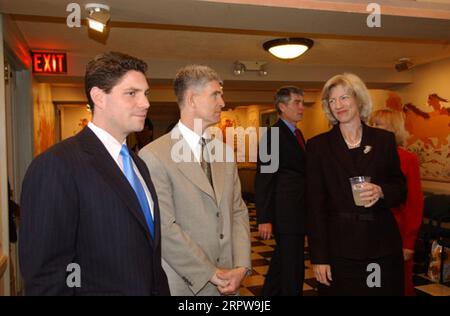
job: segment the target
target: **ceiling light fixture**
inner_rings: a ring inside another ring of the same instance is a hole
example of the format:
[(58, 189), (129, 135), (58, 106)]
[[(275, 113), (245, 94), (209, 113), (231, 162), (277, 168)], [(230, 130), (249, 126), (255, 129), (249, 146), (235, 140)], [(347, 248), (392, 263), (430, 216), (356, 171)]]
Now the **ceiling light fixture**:
[(103, 32), (107, 24), (110, 19), (110, 8), (108, 5), (102, 4), (93, 3), (89, 3), (85, 5), (85, 10), (88, 12), (89, 16), (87, 17), (89, 28), (101, 33)]
[(314, 43), (313, 40), (305, 38), (282, 38), (268, 41), (263, 44), (263, 48), (279, 59), (288, 60), (295, 59), (303, 54), (312, 47)]
[(267, 69), (266, 68), (267, 62), (261, 61), (235, 61), (233, 71), (234, 75), (239, 76), (245, 73), (246, 72), (258, 72), (259, 76), (264, 76), (268, 75)]

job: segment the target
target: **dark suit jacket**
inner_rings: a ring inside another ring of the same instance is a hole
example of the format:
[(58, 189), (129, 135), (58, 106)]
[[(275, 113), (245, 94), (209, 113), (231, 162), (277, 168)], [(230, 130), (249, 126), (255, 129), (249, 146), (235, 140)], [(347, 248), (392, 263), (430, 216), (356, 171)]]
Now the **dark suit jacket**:
[[(262, 163), (258, 154), (257, 173), (255, 179), (255, 198), (258, 223), (272, 223), (275, 233), (304, 234), (305, 230), (304, 184), (306, 159), (305, 152), (298, 142), (295, 136), (288, 127), (282, 120), (278, 120), (272, 127), (279, 127), (279, 167), (277, 171), (273, 173), (261, 173), (261, 165), (267, 165), (271, 162)], [(271, 131), (269, 130), (267, 134), (268, 144), (269, 149), (273, 148), (271, 141)]]
[[(402, 246), (398, 226), (389, 208), (400, 205), (406, 196), (406, 186), (405, 179), (401, 171), (394, 137), (392, 133), (379, 129), (369, 127), (363, 124), (363, 133), (361, 146), (357, 149), (357, 159), (353, 159), (340, 132), (339, 126), (335, 125), (331, 131), (317, 136), (308, 141), (307, 148), (307, 173), (306, 180), (307, 186), (308, 234), (312, 263), (320, 264), (330, 263), (330, 258), (335, 257), (358, 259), (375, 258), (401, 252)], [(371, 182), (381, 186), (385, 199), (380, 199), (375, 205), (369, 208), (359, 207), (354, 204), (349, 178), (363, 175), (372, 177)]]
[[(160, 217), (157, 196), (147, 168), (142, 160), (130, 151), (133, 159), (147, 185), (154, 203), (155, 239), (152, 240), (137, 198), (132, 188), (120, 169), (101, 142), (89, 128), (85, 128), (82, 132), (54, 146), (36, 158), (30, 166), (24, 179), (21, 199), (22, 213), (19, 254), (21, 271), (25, 281), (25, 290), (27, 295), (169, 295), (167, 279), (161, 265)], [(66, 266), (71, 263), (77, 263), (81, 270), (81, 288), (71, 288), (66, 285), (66, 277), (72, 270), (66, 273)]]

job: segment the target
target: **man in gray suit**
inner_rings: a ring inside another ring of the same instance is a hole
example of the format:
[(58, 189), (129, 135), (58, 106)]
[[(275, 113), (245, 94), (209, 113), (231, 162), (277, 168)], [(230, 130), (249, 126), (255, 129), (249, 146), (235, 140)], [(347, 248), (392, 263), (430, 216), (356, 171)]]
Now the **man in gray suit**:
[[(241, 282), (251, 267), (251, 252), (248, 211), (242, 199), (240, 183), (235, 162), (227, 162), (219, 157), (219, 161), (208, 159), (213, 145), (224, 152), (230, 149), (217, 139), (211, 141), (207, 128), (219, 122), (221, 110), (224, 106), (222, 87), (222, 82), (218, 74), (207, 66), (191, 65), (183, 68), (178, 72), (174, 81), (174, 88), (180, 110), (180, 120), (172, 131), (146, 146), (138, 154), (147, 164), (157, 191), (161, 213), (163, 267), (167, 274), (172, 295), (228, 295), (237, 293)], [(182, 159), (177, 154), (180, 148), (185, 150)]]

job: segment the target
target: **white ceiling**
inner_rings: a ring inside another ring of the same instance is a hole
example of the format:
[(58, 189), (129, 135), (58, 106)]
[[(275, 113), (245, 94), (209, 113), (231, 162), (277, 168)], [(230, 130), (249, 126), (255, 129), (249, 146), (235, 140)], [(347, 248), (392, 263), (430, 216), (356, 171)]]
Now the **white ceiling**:
[[(367, 13), (358, 13), (369, 1), (330, 0), (326, 1), (258, 0), (237, 1), (157, 0), (148, 1), (130, 0), (106, 0), (98, 1), (111, 6), (111, 28), (107, 40), (102, 42), (89, 37), (87, 27), (69, 28), (65, 23), (66, 5), (72, 1), (48, 0), (0, 0), (0, 12), (11, 14), (30, 49), (51, 49), (67, 51), (69, 60), (69, 70), (67, 81), (82, 77), (85, 63), (98, 53), (109, 50), (123, 51), (144, 59), (150, 64), (150, 77), (163, 80), (173, 78), (177, 68), (187, 63), (194, 62), (209, 64), (218, 70), (225, 80), (253, 82), (261, 81), (278, 83), (285, 81), (314, 85), (341, 71), (354, 71), (370, 83), (392, 85), (411, 82), (411, 72), (397, 73), (393, 68), (395, 61), (402, 57), (409, 57), (418, 65), (450, 57), (450, 0), (412, 0), (378, 1), (387, 12), (382, 18), (382, 28), (369, 28), (366, 24)], [(262, 44), (267, 40), (286, 36), (307, 36), (315, 41), (314, 47), (304, 56), (294, 61), (286, 62), (275, 59), (262, 49)], [(232, 65), (235, 60), (256, 60), (268, 62), (269, 76), (263, 77), (249, 73), (242, 77), (232, 76)], [(403, 8), (401, 16), (395, 14), (395, 8)], [(78, 1), (81, 6), (90, 1)], [(59, 77), (57, 82), (65, 82), (64, 78)]]

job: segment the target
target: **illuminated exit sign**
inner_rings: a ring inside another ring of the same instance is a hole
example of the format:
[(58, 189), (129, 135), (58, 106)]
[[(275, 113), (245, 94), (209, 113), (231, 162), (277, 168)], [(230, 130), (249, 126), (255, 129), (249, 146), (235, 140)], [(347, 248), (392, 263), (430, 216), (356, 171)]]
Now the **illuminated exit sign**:
[(67, 74), (67, 57), (66, 53), (38, 52), (31, 52), (32, 58), (32, 63), (33, 73), (40, 74), (38, 73), (45, 74)]

